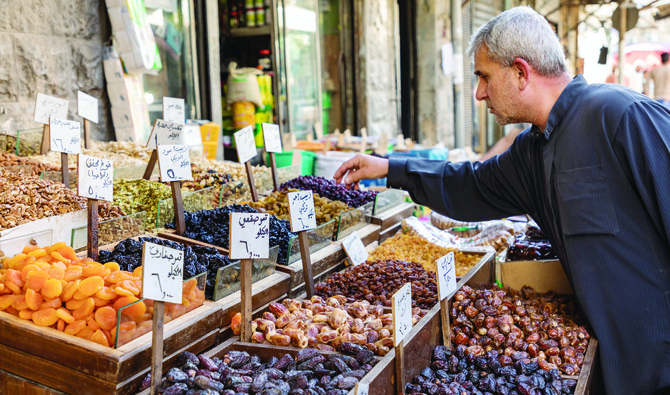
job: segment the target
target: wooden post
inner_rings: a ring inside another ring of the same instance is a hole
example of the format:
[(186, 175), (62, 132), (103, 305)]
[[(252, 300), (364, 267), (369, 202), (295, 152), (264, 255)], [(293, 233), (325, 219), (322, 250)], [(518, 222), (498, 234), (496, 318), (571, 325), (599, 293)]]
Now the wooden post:
[(269, 152), (269, 154), (271, 169), (273, 179), (274, 191), (278, 191), (279, 185), (277, 170), (276, 160), (274, 152)]
[(245, 342), (251, 342), (252, 333), (251, 332), (252, 306), (252, 263), (251, 259), (241, 259), (241, 275), (240, 279), (241, 283), (241, 340)]
[(42, 139), (40, 149), (40, 154), (45, 156), (48, 152), (50, 148), (50, 129), (49, 124), (44, 124), (43, 131)]
[(84, 147), (88, 149), (92, 149), (92, 144), (90, 136), (90, 131), (91, 125), (90, 127), (90, 122), (88, 119), (84, 118), (83, 129), (84, 127)]
[(395, 348), (395, 367), (396, 389), (396, 394), (403, 394), (405, 386), (404, 375), (404, 340), (401, 340)]
[(305, 231), (298, 232), (298, 237), (300, 244), (300, 248), (305, 284), (305, 288), (308, 298), (311, 298), (315, 293), (314, 287), (313, 272), (309, 250), (308, 238)]
[(150, 179), (158, 159), (158, 154), (156, 149), (154, 149), (151, 154), (147, 167), (143, 176), (143, 179), (148, 180)]
[(159, 395), (162, 379), (163, 339), (164, 313), (164, 302), (160, 301), (154, 301), (153, 308), (152, 346), (151, 369), (151, 395)]
[(68, 159), (68, 154), (66, 153), (61, 153), (61, 163), (62, 181), (66, 188), (70, 188), (69, 170)]
[(450, 330), (449, 304), (449, 300), (450, 299), (446, 298), (441, 301), (441, 321), (442, 331), (443, 345), (450, 348), (451, 347)]
[(185, 226), (184, 210), (180, 186), (182, 181), (172, 181), (171, 184), (173, 202), (174, 208), (176, 228), (177, 235), (183, 235), (186, 229)]
[(94, 199), (88, 198), (87, 215), (88, 213), (87, 251), (87, 256), (97, 262), (98, 256), (98, 200)]
[(251, 193), (253, 202), (257, 202), (258, 201), (258, 197), (256, 189), (254, 182), (251, 165), (249, 161), (248, 160), (245, 164), (246, 172), (247, 170), (248, 181)]

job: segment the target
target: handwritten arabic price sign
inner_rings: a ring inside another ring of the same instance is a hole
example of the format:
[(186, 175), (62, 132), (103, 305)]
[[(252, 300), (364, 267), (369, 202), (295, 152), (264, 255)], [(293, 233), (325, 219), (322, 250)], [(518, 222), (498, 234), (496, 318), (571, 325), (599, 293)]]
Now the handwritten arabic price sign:
[(185, 144), (184, 139), (184, 125), (180, 123), (157, 119), (155, 123), (148, 141), (147, 144), (147, 148), (155, 149), (157, 144), (160, 145), (181, 145)]
[(49, 118), (51, 117), (61, 119), (66, 119), (68, 111), (68, 101), (66, 100), (40, 93), (37, 94), (34, 121), (44, 124), (49, 124)]
[(111, 161), (97, 158), (82, 154), (78, 155), (78, 195), (93, 199), (111, 201), (113, 200), (113, 167)]
[(316, 228), (316, 221), (314, 204), (313, 193), (310, 189), (309, 191), (288, 192), (289, 209), (291, 228), (292, 232), (299, 232)]
[(350, 235), (346, 237), (342, 240), (342, 246), (352, 265), (356, 266), (364, 262), (368, 259), (369, 255), (364, 245), (358, 234), (354, 232)]
[(267, 152), (282, 153), (281, 134), (280, 136), (279, 126), (275, 124), (266, 123), (262, 123), (262, 130), (263, 132), (265, 149)]
[(78, 91), (78, 115), (85, 119), (86, 119), (97, 124), (98, 122), (98, 99), (85, 93), (81, 91)]
[(185, 103), (184, 99), (167, 97), (163, 97), (163, 116), (164, 120), (178, 123), (183, 124), (185, 123)]
[(81, 154), (81, 126), (79, 122), (60, 119), (51, 117), (49, 122), (50, 126), (50, 149), (52, 151), (70, 154)]
[(437, 267), (438, 287), (439, 297), (440, 301), (444, 300), (447, 296), (456, 291), (457, 285), (455, 268), (454, 255), (453, 251), (437, 260)]
[(193, 180), (188, 147), (184, 145), (158, 145), (157, 148), (160, 172), (162, 182), (167, 182), (187, 180)]
[(269, 238), (270, 218), (268, 214), (254, 213), (230, 213), (230, 259), (263, 259), (269, 257)]
[(248, 126), (234, 133), (234, 139), (236, 144), (239, 162), (243, 164), (255, 157), (257, 153), (253, 134), (253, 130), (251, 126)]
[(181, 304), (182, 300), (183, 266), (184, 260), (184, 255), (183, 251), (147, 242), (143, 244), (143, 274), (142, 297), (153, 300)]
[(402, 341), (412, 328), (411, 283), (407, 283), (392, 296), (394, 338), (394, 346), (396, 346)]

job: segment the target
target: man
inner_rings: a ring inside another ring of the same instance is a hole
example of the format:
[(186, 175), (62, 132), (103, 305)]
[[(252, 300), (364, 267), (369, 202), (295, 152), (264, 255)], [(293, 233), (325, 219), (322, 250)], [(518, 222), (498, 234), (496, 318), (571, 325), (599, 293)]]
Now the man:
[(662, 65), (653, 69), (648, 73), (648, 77), (644, 84), (644, 93), (649, 95), (649, 83), (653, 81), (654, 91), (653, 98), (666, 106), (670, 108), (670, 53), (666, 52), (661, 54), (661, 59)]
[(544, 18), (528, 7), (516, 7), (495, 17), (474, 34), (468, 52), (474, 55), (475, 74), (479, 77), (476, 99), (484, 100), (499, 124), (529, 122), (533, 125), (521, 133), (507, 151), (484, 162), (453, 163), (403, 158), (385, 159), (359, 155), (346, 162), (336, 171), (334, 178), (349, 185), (365, 178), (388, 177), (387, 186), (407, 189), (414, 200), (450, 217), (467, 221), (487, 220), (526, 213), (532, 216), (550, 238), (598, 342), (605, 391), (610, 395), (666, 394), (670, 386), (670, 110), (640, 94), (615, 84), (588, 85), (581, 75), (573, 78), (566, 72), (565, 59), (559, 40)]

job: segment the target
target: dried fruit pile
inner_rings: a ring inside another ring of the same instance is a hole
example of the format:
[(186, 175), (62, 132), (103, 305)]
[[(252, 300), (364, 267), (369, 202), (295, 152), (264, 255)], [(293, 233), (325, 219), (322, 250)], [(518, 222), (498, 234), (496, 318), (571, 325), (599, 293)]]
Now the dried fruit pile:
[[(264, 312), (262, 318), (252, 321), (252, 342), (267, 343), (280, 346), (293, 346), (301, 348), (311, 347), (326, 351), (338, 351), (350, 352), (354, 349), (385, 356), (393, 346), (392, 328), (393, 324), (392, 314), (385, 312), (383, 306), (371, 305), (365, 300), (347, 304), (345, 296), (337, 295), (325, 300), (317, 295), (308, 300), (285, 299), (282, 303), (270, 303), (268, 312)], [(239, 334), (241, 317), (238, 313), (233, 319), (231, 325), (234, 333)], [(415, 307), (412, 311), (412, 320), (415, 325), (425, 313)]]
[(186, 246), (176, 242), (150, 237), (141, 237), (137, 239), (127, 239), (120, 242), (111, 251), (105, 250), (99, 250), (99, 262), (104, 263), (113, 261), (119, 264), (122, 270), (131, 272), (142, 265), (142, 259), (143, 243), (148, 242), (184, 251), (183, 279), (186, 280), (206, 271), (207, 273), (207, 286), (205, 292), (207, 298), (211, 300), (213, 297), (217, 274), (218, 269), (226, 266), (232, 263), (228, 257), (220, 254), (216, 249), (210, 247), (196, 246)]
[(558, 257), (551, 243), (547, 239), (544, 233), (540, 228), (530, 225), (525, 234), (516, 237), (513, 243), (507, 250), (507, 261), (528, 260), (555, 259)]
[[(3, 267), (0, 271), (0, 310), (12, 314), (41, 326), (51, 327), (71, 335), (90, 340), (105, 346), (113, 346), (117, 332), (117, 313), (122, 307), (133, 304), (123, 309), (122, 315), (125, 319), (118, 327), (119, 344), (123, 344), (151, 330), (153, 305), (151, 300), (138, 301), (141, 293), (141, 267), (132, 272), (122, 271), (117, 263), (109, 262), (103, 265), (88, 258), (78, 258), (73, 249), (62, 242), (45, 248), (26, 246), (22, 253), (3, 261)], [(195, 279), (184, 283), (182, 304), (165, 303), (166, 322), (178, 317), (202, 304), (204, 300), (204, 293), (197, 288)]]
[[(288, 203), (288, 193), (299, 191), (296, 189), (291, 189), (274, 192), (260, 201), (248, 203), (249, 206), (262, 212), (266, 212), (275, 216), (278, 218), (288, 220), (290, 219)], [(340, 216), (344, 212), (349, 211), (351, 208), (344, 203), (339, 201), (335, 201), (321, 197), (317, 194), (313, 194), (317, 226), (325, 223)]]
[(156, 219), (159, 200), (171, 199), (171, 188), (159, 182), (140, 179), (126, 180), (120, 179), (114, 181), (113, 187), (114, 199), (113, 203), (123, 209), (126, 213), (130, 214), (145, 211), (147, 214), (146, 227), (150, 229), (155, 228)]
[(60, 165), (56, 166), (46, 164), (39, 162), (23, 157), (18, 156), (14, 154), (0, 152), (0, 167), (21, 166), (32, 166), (32, 171), (30, 175), (39, 176), (42, 171), (56, 171), (60, 169)]
[[(216, 357), (210, 358), (202, 354), (197, 356), (189, 352), (184, 352), (177, 357), (178, 367), (173, 368), (163, 377), (160, 392), (165, 395), (172, 395), (188, 393), (211, 394), (223, 394), (228, 395), (252, 393), (259, 394), (319, 394), (346, 395), (356, 384), (376, 363), (376, 359), (370, 354), (351, 356), (333, 354), (326, 356), (313, 349), (305, 349), (298, 352), (294, 358), (288, 353), (279, 358), (272, 357), (264, 361), (257, 355), (251, 355), (244, 351), (230, 351), (221, 359)], [(141, 384), (140, 391), (150, 387), (151, 379), (150, 372)]]
[[(226, 173), (221, 173), (211, 169), (203, 168), (195, 164), (191, 164), (193, 180), (183, 182), (181, 186), (182, 190), (191, 192), (214, 186), (218, 188), (222, 185), (232, 181), (232, 176)], [(165, 184), (169, 186), (169, 183)]]
[(571, 375), (579, 374), (590, 336), (585, 328), (576, 324), (578, 320), (576, 304), (573, 298), (556, 295), (552, 293), (538, 294), (530, 287), (524, 287), (521, 291), (493, 289), (477, 290), (465, 286), (456, 293), (449, 313), (452, 321), (451, 337), (454, 344), (467, 346), (467, 353), (479, 357), (492, 350), (498, 351), (501, 355), (499, 359), (503, 366), (512, 365), (515, 361), (535, 362), (544, 370), (559, 369), (566, 374)]
[(375, 305), (391, 306), (392, 295), (408, 282), (412, 283), (412, 305), (424, 309), (430, 309), (437, 301), (437, 286), (435, 274), (427, 271), (418, 263), (410, 263), (394, 260), (381, 260), (373, 261), (369, 260), (357, 266), (350, 267), (343, 271), (334, 274), (324, 282), (315, 283), (315, 289), (318, 295), (325, 297), (344, 295), (349, 302), (364, 300)]
[(355, 189), (348, 189), (344, 184), (336, 184), (334, 180), (321, 177), (309, 176), (301, 176), (280, 185), (280, 190), (295, 188), (301, 190), (311, 190), (320, 196), (333, 200), (337, 200), (345, 203), (349, 206), (355, 208), (374, 201), (377, 193), (373, 191), (363, 191)]
[(420, 236), (416, 235), (407, 235), (400, 232), (386, 240), (370, 254), (369, 260), (398, 260), (408, 262), (415, 262), (420, 263), (425, 269), (434, 273), (437, 271), (436, 264), (436, 260), (453, 251), (455, 260), (456, 272), (457, 276), (463, 276), (473, 267), (477, 264), (481, 257), (480, 255), (464, 253), (452, 248), (445, 248), (432, 243)]
[(471, 354), (467, 354), (465, 346), (459, 345), (453, 351), (443, 346), (437, 346), (434, 350), (430, 367), (426, 367), (405, 386), (405, 393), (410, 394), (420, 393), (435, 394), (489, 394), (512, 395), (550, 395), (573, 394), (577, 381), (569, 379), (562, 379), (559, 371), (555, 369), (547, 371), (540, 369), (537, 363), (518, 361), (513, 365), (505, 365), (501, 362), (502, 356), (495, 351), (490, 351), (483, 355), (475, 357)]

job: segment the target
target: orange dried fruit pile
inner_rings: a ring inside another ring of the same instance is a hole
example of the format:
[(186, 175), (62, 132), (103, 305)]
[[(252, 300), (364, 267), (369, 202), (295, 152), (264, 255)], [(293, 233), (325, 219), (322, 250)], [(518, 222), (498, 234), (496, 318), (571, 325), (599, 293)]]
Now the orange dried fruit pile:
[[(141, 300), (142, 274), (141, 266), (132, 273), (121, 270), (116, 262), (108, 262), (103, 265), (88, 258), (78, 258), (72, 248), (61, 242), (45, 248), (29, 245), (19, 255), (3, 260), (3, 267), (0, 271), (0, 310), (42, 326), (48, 327), (113, 348), (116, 335), (118, 311), (121, 311), (121, 323), (119, 327), (119, 345), (124, 344), (152, 330), (153, 300)], [(198, 288), (196, 279), (184, 282), (182, 304), (165, 303), (165, 319), (166, 323), (203, 304), (205, 296), (203, 290)]]

